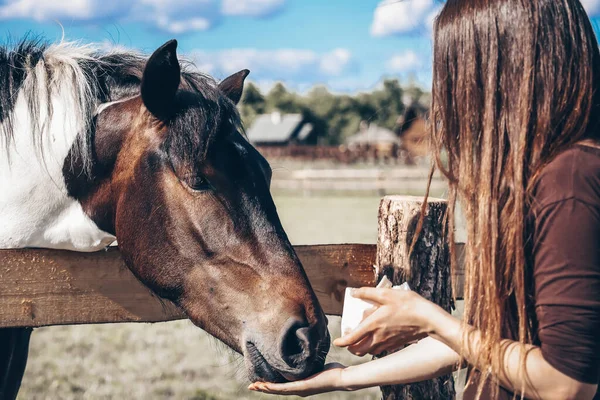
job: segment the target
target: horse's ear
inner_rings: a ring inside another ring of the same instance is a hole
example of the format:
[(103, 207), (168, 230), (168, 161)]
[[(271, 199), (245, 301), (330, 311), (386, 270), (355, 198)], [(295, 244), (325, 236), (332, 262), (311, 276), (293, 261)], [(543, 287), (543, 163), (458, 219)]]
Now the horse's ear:
[(245, 69), (228, 77), (222, 81), (219, 85), (220, 90), (231, 100), (236, 104), (238, 104), (242, 96), (244, 85), (244, 81), (251, 71)]
[(148, 60), (144, 70), (141, 85), (141, 94), (143, 102), (147, 109), (155, 116), (160, 119), (164, 119), (170, 117), (174, 111), (174, 99), (180, 83), (181, 77), (181, 70), (176, 51), (177, 47), (177, 40), (170, 40), (155, 51)]

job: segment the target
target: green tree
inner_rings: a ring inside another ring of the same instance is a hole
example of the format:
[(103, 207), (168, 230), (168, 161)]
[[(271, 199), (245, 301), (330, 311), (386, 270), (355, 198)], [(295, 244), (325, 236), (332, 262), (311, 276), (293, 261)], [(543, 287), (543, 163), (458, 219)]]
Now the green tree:
[(325, 86), (316, 86), (304, 96), (289, 91), (283, 83), (278, 83), (264, 96), (256, 85), (249, 83), (246, 88), (240, 110), (245, 124), (248, 128), (258, 115), (275, 111), (279, 111), (283, 113), (301, 113), (307, 121), (311, 123), (315, 131), (320, 138), (318, 143), (334, 145), (344, 143), (345, 139), (358, 131), (361, 121), (378, 124), (389, 129), (394, 129), (398, 119), (405, 111), (408, 104), (404, 104), (405, 99), (423, 104), (427, 104), (430, 95), (416, 85), (412, 84), (404, 89), (396, 79), (384, 80), (382, 87), (370, 93), (361, 93), (353, 96), (332, 94)]
[(269, 92), (266, 97), (267, 112), (278, 111), (285, 113), (296, 113), (301, 112), (301, 108), (302, 102), (300, 98), (297, 94), (289, 92), (282, 83), (278, 82)]
[(245, 87), (241, 103), (240, 104), (240, 113), (246, 126), (251, 126), (258, 115), (265, 113), (266, 109), (266, 101), (259, 88), (250, 81)]

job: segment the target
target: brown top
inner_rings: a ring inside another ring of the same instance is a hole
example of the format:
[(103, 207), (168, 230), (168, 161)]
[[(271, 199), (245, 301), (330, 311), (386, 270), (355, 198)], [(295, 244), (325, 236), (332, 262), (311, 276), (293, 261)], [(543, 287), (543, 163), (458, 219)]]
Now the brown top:
[[(578, 145), (557, 156), (542, 172), (534, 193), (535, 199), (532, 208), (534, 224), (533, 247), (533, 295), (538, 327), (537, 340), (545, 360), (560, 372), (580, 382), (595, 384), (600, 383), (600, 148)], [(465, 391), (465, 400), (475, 398), (476, 384)], [(501, 389), (500, 399), (513, 399), (512, 394)], [(600, 399), (600, 391), (595, 398)]]

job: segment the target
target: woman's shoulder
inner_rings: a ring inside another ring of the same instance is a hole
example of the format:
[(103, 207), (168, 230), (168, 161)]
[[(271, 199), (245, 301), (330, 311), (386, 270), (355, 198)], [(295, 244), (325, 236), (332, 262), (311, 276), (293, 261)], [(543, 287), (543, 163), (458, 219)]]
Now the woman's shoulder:
[(576, 145), (559, 154), (548, 164), (542, 170), (537, 180), (534, 190), (534, 207), (539, 209), (558, 202), (574, 199), (600, 209), (600, 148), (584, 145)]

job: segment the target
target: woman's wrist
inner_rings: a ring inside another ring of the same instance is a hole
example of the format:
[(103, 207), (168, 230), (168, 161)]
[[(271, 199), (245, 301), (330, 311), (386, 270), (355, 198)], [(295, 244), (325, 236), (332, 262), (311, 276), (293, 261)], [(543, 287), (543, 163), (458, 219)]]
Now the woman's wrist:
[(345, 368), (340, 371), (338, 383), (337, 381), (334, 386), (336, 391), (344, 391), (349, 392), (361, 389), (357, 387), (356, 382), (357, 382), (356, 377), (352, 377), (352, 372), (355, 367), (351, 366)]
[(427, 321), (424, 327), (428, 335), (452, 348), (453, 348), (458, 335), (460, 337), (461, 322), (443, 309), (434, 303), (429, 303), (429, 309), (425, 315), (428, 315)]
[(439, 334), (440, 331), (443, 330), (443, 326), (444, 314), (447, 314), (442, 308), (435, 304), (429, 301), (425, 301), (423, 307), (423, 308), (420, 312), (422, 313), (424, 320), (422, 328), (427, 335), (432, 336)]

